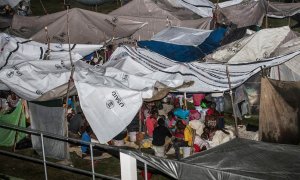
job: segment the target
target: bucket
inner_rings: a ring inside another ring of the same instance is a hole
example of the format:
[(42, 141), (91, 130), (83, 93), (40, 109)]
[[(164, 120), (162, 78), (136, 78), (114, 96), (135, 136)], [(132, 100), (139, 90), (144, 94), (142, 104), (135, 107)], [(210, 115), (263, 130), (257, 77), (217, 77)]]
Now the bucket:
[(117, 146), (124, 146), (124, 140), (113, 140), (114, 145)]
[(165, 155), (165, 147), (163, 146), (153, 146), (153, 148), (155, 152), (155, 156), (160, 157), (164, 157)]
[(129, 132), (129, 137), (131, 142), (136, 142), (136, 136), (137, 132)]
[(191, 148), (192, 147), (183, 147), (183, 158), (185, 158), (189, 156), (190, 156)]

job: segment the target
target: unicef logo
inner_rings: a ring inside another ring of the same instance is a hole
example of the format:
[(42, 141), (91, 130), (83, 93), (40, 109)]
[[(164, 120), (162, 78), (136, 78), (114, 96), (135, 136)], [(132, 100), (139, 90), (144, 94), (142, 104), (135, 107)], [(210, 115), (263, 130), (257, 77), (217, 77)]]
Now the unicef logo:
[(8, 78), (12, 78), (14, 75), (14, 70), (9, 70), (6, 74), (6, 75)]
[(106, 107), (109, 109), (112, 109), (114, 106), (114, 102), (112, 100), (108, 100), (106, 103)]

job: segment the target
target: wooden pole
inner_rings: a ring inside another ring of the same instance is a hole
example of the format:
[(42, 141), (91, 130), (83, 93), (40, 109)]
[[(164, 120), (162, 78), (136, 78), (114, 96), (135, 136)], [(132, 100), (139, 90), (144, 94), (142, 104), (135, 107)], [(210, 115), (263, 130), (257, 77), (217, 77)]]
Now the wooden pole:
[(281, 80), (280, 71), (279, 64), (277, 67), (278, 74), (278, 78), (280, 82)]
[(239, 136), (238, 127), (237, 123), (237, 119), (235, 110), (234, 105), (233, 97), (231, 84), (229, 72), (228, 65), (226, 65), (226, 70), (228, 81), (230, 93), (231, 100), (233, 111), (234, 116), (235, 120), (235, 133), (237, 134), (235, 134), (238, 139)]
[[(67, 115), (68, 113), (68, 101), (70, 94), (70, 87), (73, 80), (73, 76), (75, 68), (74, 65), (72, 58), (71, 51), (70, 39), (69, 22), (69, 6), (67, 6), (67, 31), (68, 41), (69, 51), (69, 55), (71, 66), (71, 73), (68, 83), (66, 98), (65, 116), (65, 121), (64, 125), (65, 125), (66, 132), (65, 136), (68, 137)], [(68, 152), (68, 143), (66, 147), (66, 152)]]
[(268, 15), (269, 2), (270, 4), (269, 0), (267, 2), (267, 6), (265, 18), (266, 18), (265, 24), (265, 28), (268, 28), (268, 18), (267, 13)]
[(48, 32), (47, 26), (45, 26), (44, 30), (45, 28), (46, 38), (47, 46), (48, 44), (47, 50), (44, 57), (44, 60), (49, 60), (50, 52), (50, 38)]

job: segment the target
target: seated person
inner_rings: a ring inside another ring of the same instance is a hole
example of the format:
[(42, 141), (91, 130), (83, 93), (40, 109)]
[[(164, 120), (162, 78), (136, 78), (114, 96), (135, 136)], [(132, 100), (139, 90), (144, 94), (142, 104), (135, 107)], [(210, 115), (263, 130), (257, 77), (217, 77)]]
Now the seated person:
[(7, 101), (8, 105), (11, 111), (13, 111), (17, 106), (19, 101), (19, 97), (13, 92), (11, 92), (9, 96), (8, 94)]
[(168, 117), (166, 123), (168, 128), (171, 132), (173, 134), (175, 133), (176, 127), (176, 118), (173, 112), (171, 110), (168, 114)]
[[(153, 139), (152, 144), (155, 146), (154, 149), (156, 153), (157, 157), (158, 156), (164, 157), (164, 153), (166, 149), (164, 148), (166, 147), (170, 144), (172, 135), (167, 127), (165, 127), (165, 122), (163, 118), (159, 118), (158, 122), (158, 126), (154, 129), (153, 134)], [(157, 153), (158, 149), (162, 149), (164, 151), (161, 153)], [(161, 147), (163, 148), (157, 148), (155, 147)]]
[[(81, 140), (87, 142), (91, 142), (91, 137), (93, 133), (93, 132), (90, 126), (88, 126), (82, 135), (82, 136)], [(90, 146), (85, 144), (82, 144), (81, 147), (81, 149), (83, 156), (86, 155), (90, 155), (91, 151), (90, 150)], [(93, 149), (93, 155), (96, 156), (101, 156), (102, 154), (102, 152), (97, 149), (96, 150), (94, 146)]]
[(188, 145), (188, 141), (187, 143), (184, 139), (185, 137), (184, 132), (186, 127), (181, 120), (178, 120), (176, 124), (175, 137), (174, 142), (173, 140), (173, 144), (175, 151), (176, 158), (179, 160), (180, 158), (180, 147), (187, 147)]
[(146, 122), (147, 134), (149, 137), (153, 137), (153, 133), (154, 129), (157, 125), (157, 123), (158, 111), (156, 109), (152, 109), (150, 113), (150, 116), (147, 117)]

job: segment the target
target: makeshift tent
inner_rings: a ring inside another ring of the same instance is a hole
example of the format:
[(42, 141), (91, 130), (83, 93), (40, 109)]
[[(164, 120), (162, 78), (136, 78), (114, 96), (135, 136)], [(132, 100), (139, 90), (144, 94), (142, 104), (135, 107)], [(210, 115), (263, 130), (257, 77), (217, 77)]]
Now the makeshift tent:
[[(104, 42), (112, 38), (121, 38), (130, 36), (134, 33), (139, 29), (145, 25), (144, 23), (131, 20), (125, 19), (121, 17), (117, 18), (111, 16), (77, 8), (74, 8), (69, 10), (70, 43), (81, 44), (99, 44)], [(12, 27), (13, 33), (21, 37), (28, 38), (40, 42), (47, 43), (46, 37), (46, 33), (44, 28), (47, 27), (50, 40), (50, 42), (55, 43), (68, 43), (67, 28), (67, 11), (63, 11), (43, 16), (39, 17), (36, 16), (32, 17), (27, 17), (15, 15), (12, 22)]]
[[(48, 132), (54, 134), (62, 136), (66, 136), (67, 134), (66, 128), (67, 124), (65, 123), (64, 112), (63, 104), (61, 100), (56, 100), (54, 101), (49, 101), (40, 103), (34, 102), (36, 103), (30, 102), (29, 105), (29, 109), (31, 125), (31, 129)], [(65, 159), (69, 157), (69, 154), (67, 150), (67, 143), (54, 139), (44, 138), (45, 155), (52, 158), (59, 159)], [(31, 135), (31, 139), (33, 147), (41, 156), (42, 154), (41, 136)]]
[[(116, 49), (108, 62), (102, 66), (91, 66), (82, 61), (78, 60), (74, 62), (75, 68), (74, 77), (74, 81), (83, 111), (87, 118), (99, 141), (102, 143), (109, 141), (126, 127), (136, 114), (141, 106), (143, 100), (152, 98), (161, 91), (166, 92), (170, 90), (182, 92), (223, 92), (229, 89), (227, 74), (228, 68), (232, 87), (234, 88), (240, 85), (263, 68), (267, 68), (281, 64), (295, 57), (300, 55), (299, 50), (289, 54), (268, 59), (264, 59), (259, 62), (237, 65), (229, 65), (209, 63), (178, 63), (156, 53), (140, 48), (133, 48), (125, 46)], [(0, 70), (0, 80), (13, 91), (26, 100), (39, 100), (47, 94), (49, 98), (58, 98), (66, 92), (66, 85), (70, 76), (70, 64), (68, 58), (62, 59), (52, 59), (45, 61), (38, 60), (40, 52), (40, 48), (30, 52), (34, 58), (27, 56), (27, 60), (22, 59), (18, 61), (19, 56), (13, 56), (18, 59), (12, 59), (8, 58), (7, 65)], [(57, 93), (50, 93), (63, 86), (58, 97)]]
[[(273, 79), (287, 81), (300, 81), (300, 59), (299, 57), (295, 57), (289, 61), (276, 67), (271, 68), (270, 73), (270, 78)], [(271, 56), (276, 56), (290, 53), (300, 49), (300, 38), (298, 37), (299, 38), (295, 38), (282, 45), (276, 49)]]
[(300, 3), (287, 3), (273, 2), (269, 2), (269, 4), (267, 12), (267, 16), (270, 17), (277, 18), (281, 18), (290, 17), (296, 14), (300, 13)]
[[(20, 100), (16, 108), (11, 113), (7, 114), (0, 114), (0, 121), (1, 123), (5, 123), (21, 127), (25, 127), (26, 124), (24, 111), (22, 109), (22, 103)], [(15, 144), (16, 143), (18, 142), (26, 136), (26, 134), (24, 133), (18, 132), (17, 135), (17, 139), (16, 136), (16, 131), (11, 130), (2, 128), (0, 128), (0, 137), (1, 141), (0, 142), (0, 146), (13, 146), (15, 140), (16, 140)]]
[(271, 2), (264, 0), (255, 0), (243, 1), (237, 0), (235, 1), (231, 1), (220, 3), (220, 8), (217, 10), (216, 17), (218, 23), (230, 25), (232, 23), (240, 27), (245, 27), (253, 25), (261, 26), (265, 15), (275, 18), (280, 18), (289, 17), (294, 15), (300, 12), (300, 3), (283, 3)]
[(295, 33), (287, 26), (283, 26), (285, 27), (264, 29), (257, 32), (249, 36), (243, 38), (221, 47), (211, 54), (205, 57), (206, 61), (211, 62), (226, 62), (230, 64), (236, 64), (254, 62), (259, 61), (263, 58), (269, 58), (274, 51), (282, 44), (296, 37)]
[(174, 1), (159, 0), (153, 1), (155, 0), (132, 0), (132, 1), (116, 10), (112, 11), (109, 15), (120, 17), (136, 21), (145, 22), (148, 24), (145, 27), (136, 32), (133, 36), (135, 39), (142, 40), (147, 40), (151, 38), (155, 34), (159, 32), (169, 26), (174, 26), (187, 27), (201, 29), (210, 29), (210, 25), (211, 19), (210, 17), (206, 18), (202, 18), (198, 15), (187, 9), (183, 7), (174, 7), (174, 4), (169, 3)]
[(208, 0), (175, 0), (170, 2), (176, 3), (188, 9), (189, 9), (200, 16), (205, 17), (213, 17), (212, 9), (214, 8), (214, 4)]
[(214, 30), (200, 30), (188, 28), (176, 27), (171, 27), (164, 30), (152, 37), (151, 41), (139, 41), (138, 44), (141, 47), (145, 48), (162, 55), (173, 60), (181, 62), (188, 62), (198, 60), (202, 58), (206, 55), (209, 54), (218, 47), (219, 47), (227, 29), (222, 28), (218, 28)]
[(259, 112), (259, 130), (260, 138), (262, 141), (278, 143), (293, 144), (299, 145), (300, 141), (300, 101), (299, 103), (300, 95), (300, 82), (291, 82), (271, 80), (266, 78), (262, 78), (261, 87), (260, 114)]
[(216, 179), (228, 180), (255, 179), (299, 179), (300, 175), (299, 171), (300, 167), (300, 158), (299, 154), (300, 148), (299, 146), (291, 145), (275, 144), (236, 138), (236, 139), (203, 152), (198, 153), (186, 158), (181, 161), (176, 161), (157, 157), (142, 153), (131, 151), (126, 151), (124, 150), (121, 152), (126, 153), (140, 161), (145, 162), (150, 166), (176, 179), (184, 180), (197, 179), (201, 178), (205, 180)]

